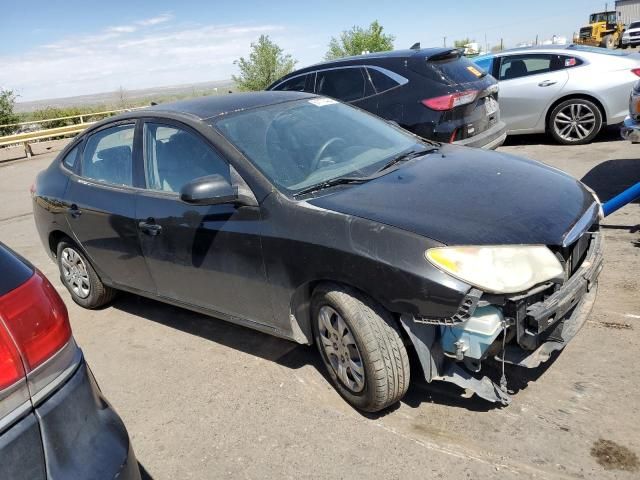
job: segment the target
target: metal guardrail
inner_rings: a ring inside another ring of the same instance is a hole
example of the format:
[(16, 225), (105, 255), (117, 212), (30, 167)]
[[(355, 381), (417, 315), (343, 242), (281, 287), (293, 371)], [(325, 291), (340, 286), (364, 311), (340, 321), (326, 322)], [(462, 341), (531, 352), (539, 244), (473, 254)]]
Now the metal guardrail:
[(99, 116), (104, 116), (146, 108), (148, 107), (134, 107), (136, 108), (123, 109), (99, 112), (41, 120), (22, 122), (12, 124), (0, 125), (0, 127), (15, 126), (20, 126), (49, 123), (56, 121), (80, 118), (80, 123), (65, 126), (46, 129), (42, 129), (30, 132), (21, 133), (4, 136), (0, 136), (0, 147), (23, 143), (25, 154), (29, 159), (33, 154), (30, 144), (30, 142), (45, 140), (55, 137), (76, 134), (80, 133), (90, 126), (96, 123), (96, 121), (84, 122), (84, 118), (91, 118)]

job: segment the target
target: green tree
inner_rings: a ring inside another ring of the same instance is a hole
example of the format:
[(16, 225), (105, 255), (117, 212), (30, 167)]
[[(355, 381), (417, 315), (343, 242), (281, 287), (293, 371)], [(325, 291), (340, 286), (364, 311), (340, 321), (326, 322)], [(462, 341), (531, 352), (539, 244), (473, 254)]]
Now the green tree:
[(243, 57), (233, 63), (240, 68), (240, 76), (231, 76), (241, 91), (252, 91), (263, 90), (276, 80), (293, 71), (295, 65), (297, 61), (293, 59), (291, 55), (283, 53), (283, 50), (266, 35), (261, 35), (256, 43), (251, 43), (251, 50), (248, 60)]
[(454, 47), (464, 49), (466, 44), (472, 43), (475, 41), (469, 38), (464, 38), (466, 39), (456, 40), (454, 42)]
[(376, 52), (392, 50), (394, 47), (393, 43), (395, 39), (394, 35), (383, 34), (383, 28), (376, 20), (366, 29), (354, 25), (351, 30), (344, 31), (340, 34), (340, 38), (332, 37), (329, 46), (329, 50), (325, 56), (326, 61), (348, 56), (359, 55), (365, 52)]
[(10, 127), (3, 127), (3, 125), (16, 123), (19, 121), (18, 117), (14, 114), (15, 101), (17, 97), (15, 93), (11, 90), (0, 89), (0, 135), (9, 135), (16, 131), (17, 127), (14, 126)]

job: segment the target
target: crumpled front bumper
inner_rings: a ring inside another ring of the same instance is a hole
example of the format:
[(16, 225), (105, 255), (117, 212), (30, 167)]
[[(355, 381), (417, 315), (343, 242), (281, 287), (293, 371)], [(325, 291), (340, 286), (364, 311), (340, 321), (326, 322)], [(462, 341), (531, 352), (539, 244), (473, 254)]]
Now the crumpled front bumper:
[[(510, 319), (512, 323), (509, 328), (517, 329), (517, 333), (527, 336), (525, 343), (531, 348), (525, 348), (516, 341), (507, 344), (504, 353), (504, 362), (527, 368), (535, 368), (550, 358), (553, 352), (563, 349), (584, 325), (595, 301), (598, 277), (603, 267), (604, 242), (601, 232), (586, 232), (592, 237), (585, 257), (581, 264), (566, 283), (554, 293), (540, 301), (535, 301), (541, 292), (526, 294), (507, 299), (504, 307), (505, 317)], [(511, 395), (489, 377), (470, 372), (461, 362), (456, 362), (444, 356), (437, 325), (428, 325), (409, 315), (401, 315), (401, 323), (415, 348), (427, 381), (440, 380), (453, 383), (489, 401), (508, 405), (511, 401)], [(502, 363), (501, 351), (494, 359)]]
[(528, 306), (526, 310), (524, 328), (538, 328), (533, 332), (543, 339), (534, 351), (527, 351), (515, 345), (508, 345), (505, 351), (504, 362), (528, 368), (536, 368), (542, 363), (548, 360), (553, 352), (560, 350), (574, 337), (584, 324), (595, 302), (597, 287), (597, 279), (603, 267), (604, 254), (604, 244), (602, 233), (590, 233), (593, 237), (586, 257), (579, 268), (560, 290), (556, 292), (544, 301)]

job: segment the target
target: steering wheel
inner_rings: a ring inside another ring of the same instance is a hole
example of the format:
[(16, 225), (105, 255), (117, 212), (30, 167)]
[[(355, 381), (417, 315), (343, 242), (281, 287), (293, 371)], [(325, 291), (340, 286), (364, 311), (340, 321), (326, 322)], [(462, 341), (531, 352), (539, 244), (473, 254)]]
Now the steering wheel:
[(314, 172), (317, 168), (320, 161), (323, 157), (326, 151), (333, 145), (338, 142), (346, 143), (344, 139), (340, 137), (333, 137), (326, 141), (321, 147), (313, 159), (309, 171), (310, 173)]

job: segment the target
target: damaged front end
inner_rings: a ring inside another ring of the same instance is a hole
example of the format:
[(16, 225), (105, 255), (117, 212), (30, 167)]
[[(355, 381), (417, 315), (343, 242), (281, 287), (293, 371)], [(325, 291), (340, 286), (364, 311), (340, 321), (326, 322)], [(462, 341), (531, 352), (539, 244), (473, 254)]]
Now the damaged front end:
[[(549, 359), (552, 353), (563, 348), (583, 326), (595, 300), (598, 276), (603, 266), (603, 238), (596, 225), (568, 246), (553, 249), (565, 271), (565, 279), (560, 282), (554, 280), (537, 286), (524, 293), (499, 295), (486, 293), (476, 288), (471, 288), (464, 297), (455, 315), (449, 318), (426, 318), (405, 314), (401, 316), (401, 322), (416, 351), (427, 381), (441, 380), (453, 383), (486, 400), (506, 405), (511, 402), (504, 374), (504, 364), (510, 364), (533, 369)], [(502, 366), (502, 378), (498, 383), (482, 373), (482, 363), (492, 361)]]

